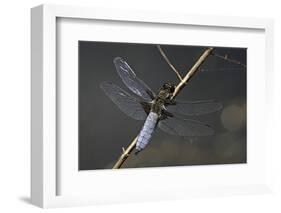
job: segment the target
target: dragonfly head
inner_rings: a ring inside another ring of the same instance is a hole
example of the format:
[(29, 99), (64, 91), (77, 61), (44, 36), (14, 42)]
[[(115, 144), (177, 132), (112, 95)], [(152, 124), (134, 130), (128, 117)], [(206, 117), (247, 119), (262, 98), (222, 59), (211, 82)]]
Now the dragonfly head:
[(169, 83), (165, 83), (164, 85), (163, 83), (162, 89), (165, 90), (171, 94), (173, 94), (174, 90), (175, 90), (175, 86), (173, 84)]

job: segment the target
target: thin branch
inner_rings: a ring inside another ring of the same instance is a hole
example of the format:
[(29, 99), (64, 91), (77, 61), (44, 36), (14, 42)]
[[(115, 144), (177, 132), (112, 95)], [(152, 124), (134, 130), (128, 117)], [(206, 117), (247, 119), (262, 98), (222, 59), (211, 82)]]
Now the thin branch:
[[(187, 73), (186, 75), (180, 82), (176, 87), (175, 91), (173, 95), (172, 99), (175, 98), (182, 89), (194, 74), (198, 69), (200, 66), (212, 52), (213, 48), (207, 48), (204, 52), (196, 62), (193, 66)], [(130, 154), (134, 149), (136, 145), (137, 141), (137, 136), (126, 149), (125, 151), (123, 147), (123, 152), (113, 167), (113, 169), (120, 169), (123, 164), (129, 156)]]
[(205, 68), (207, 69), (203, 68), (199, 67), (201, 68), (199, 68), (200, 72), (204, 72), (215, 71), (245, 71), (246, 69), (245, 67), (237, 68), (211, 68), (213, 69)]
[(220, 59), (228, 61), (228, 62), (237, 64), (245, 68), (246, 68), (246, 65), (242, 63), (241, 62), (234, 59), (229, 58), (228, 55), (224, 55), (224, 56), (218, 54), (212, 53), (212, 55), (214, 55), (216, 57), (220, 58)]
[(177, 76), (180, 80), (181, 81), (183, 80), (179, 72), (178, 71), (172, 64), (168, 58), (165, 53), (162, 49), (160, 45), (157, 45), (157, 47), (159, 51), (168, 64), (176, 74)]

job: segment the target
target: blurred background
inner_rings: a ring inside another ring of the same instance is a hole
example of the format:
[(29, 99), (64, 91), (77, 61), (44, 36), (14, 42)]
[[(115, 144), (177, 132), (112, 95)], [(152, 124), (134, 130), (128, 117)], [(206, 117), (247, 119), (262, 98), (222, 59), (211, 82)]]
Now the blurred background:
[[(113, 62), (114, 57), (122, 57), (131, 67), (134, 71), (153, 91), (157, 91), (165, 82), (178, 83), (178, 79), (159, 52), (155, 44), (139, 44), (79, 41), (79, 170), (108, 169), (112, 168), (122, 151), (122, 147), (126, 148), (140, 131), (144, 122), (134, 120), (121, 112), (99, 87), (101, 82), (108, 81), (113, 83), (128, 91), (116, 72)], [(215, 135), (204, 137), (182, 137), (169, 135), (158, 129), (154, 133), (151, 141), (142, 152), (135, 156), (133, 153), (121, 167), (125, 168), (196, 165), (240, 163), (246, 163), (247, 156), (246, 135), (246, 68), (238, 64), (227, 61), (211, 54), (201, 67), (177, 97), (177, 99), (190, 101), (215, 99), (223, 103), (223, 110), (203, 116), (186, 117), (210, 124), (215, 130)], [(161, 45), (167, 56), (180, 73), (184, 76), (207, 47), (185, 46)], [(230, 58), (245, 64), (247, 50), (243, 48), (229, 48), (215, 47), (213, 53)]]

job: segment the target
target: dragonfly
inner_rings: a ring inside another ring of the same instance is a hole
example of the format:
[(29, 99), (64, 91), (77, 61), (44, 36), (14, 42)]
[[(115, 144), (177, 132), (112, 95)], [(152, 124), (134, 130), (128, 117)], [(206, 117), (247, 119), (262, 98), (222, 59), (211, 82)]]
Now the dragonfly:
[(128, 116), (136, 120), (140, 120), (145, 121), (137, 138), (135, 155), (136, 154), (143, 150), (150, 141), (153, 133), (157, 127), (158, 128), (171, 135), (180, 136), (207, 136), (215, 134), (213, 128), (208, 124), (199, 121), (186, 118), (186, 115), (191, 116), (201, 115), (215, 112), (222, 109), (222, 104), (215, 100), (185, 101), (171, 99), (176, 86), (171, 83), (164, 83), (157, 93), (153, 92), (146, 83), (139, 78), (125, 60), (120, 57), (116, 57), (113, 61), (118, 74), (125, 85), (134, 95), (129, 93), (115, 84), (106, 81), (101, 83), (100, 87), (104, 92), (119, 109)]

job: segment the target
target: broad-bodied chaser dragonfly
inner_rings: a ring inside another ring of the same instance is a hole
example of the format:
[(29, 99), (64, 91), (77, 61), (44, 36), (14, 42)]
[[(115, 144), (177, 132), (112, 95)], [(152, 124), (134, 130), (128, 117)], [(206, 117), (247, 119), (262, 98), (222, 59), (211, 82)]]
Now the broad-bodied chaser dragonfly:
[(136, 75), (127, 63), (122, 58), (118, 57), (113, 60), (118, 74), (128, 89), (138, 96), (138, 97), (133, 96), (128, 93), (115, 84), (108, 82), (101, 83), (100, 87), (105, 93), (117, 106), (124, 113), (134, 119), (139, 120), (145, 120), (144, 124), (138, 136), (136, 146), (136, 153), (137, 153), (144, 149), (149, 142), (156, 127), (158, 127), (165, 132), (172, 135), (185, 136), (206, 136), (214, 134), (214, 130), (207, 124), (197, 121), (185, 118), (181, 115), (200, 115), (214, 112), (222, 109), (222, 104), (213, 100), (207, 100), (191, 102), (175, 100), (171, 100), (172, 95), (176, 87), (170, 83), (165, 83), (156, 94), (140, 79)]

